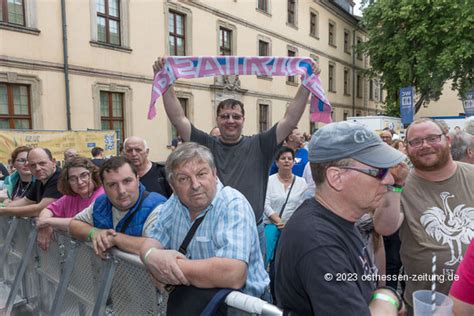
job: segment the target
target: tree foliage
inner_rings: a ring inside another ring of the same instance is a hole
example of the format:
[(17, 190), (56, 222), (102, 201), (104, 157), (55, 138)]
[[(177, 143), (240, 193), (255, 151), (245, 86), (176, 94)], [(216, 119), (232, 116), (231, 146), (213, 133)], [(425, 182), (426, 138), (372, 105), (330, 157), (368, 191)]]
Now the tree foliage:
[(358, 49), (370, 56), (371, 68), (369, 72), (371, 76), (380, 75), (387, 93), (387, 112), (391, 114), (399, 113), (398, 91), (401, 87), (414, 86), (417, 98), (415, 108), (417, 112), (421, 105), (432, 100), (438, 100), (444, 85), (448, 80), (452, 80), (452, 89), (457, 91), (461, 98), (466, 92), (474, 88), (473, 72), (474, 66), (474, 2), (470, 0), (377, 0), (367, 5), (363, 12), (362, 26), (368, 33), (368, 41), (359, 45)]

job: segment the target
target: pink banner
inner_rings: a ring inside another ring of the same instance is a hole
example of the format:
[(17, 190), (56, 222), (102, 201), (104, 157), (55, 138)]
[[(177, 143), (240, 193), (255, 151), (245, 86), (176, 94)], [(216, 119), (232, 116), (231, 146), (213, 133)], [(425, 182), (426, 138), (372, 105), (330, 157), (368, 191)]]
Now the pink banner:
[(310, 112), (312, 121), (319, 122), (330, 123), (332, 109), (323, 89), (321, 83), (319, 76), (313, 73), (312, 68), (312, 61), (310, 58), (294, 57), (272, 57), (268, 56), (250, 57), (228, 56), (202, 57), (177, 56), (173, 57), (167, 57), (163, 69), (155, 75), (153, 85), (150, 105), (148, 115), (149, 120), (156, 116), (155, 101), (165, 93), (169, 86), (173, 84), (178, 78), (196, 78), (213, 76), (234, 75), (288, 76), (301, 75), (302, 85), (308, 89), (311, 93)]

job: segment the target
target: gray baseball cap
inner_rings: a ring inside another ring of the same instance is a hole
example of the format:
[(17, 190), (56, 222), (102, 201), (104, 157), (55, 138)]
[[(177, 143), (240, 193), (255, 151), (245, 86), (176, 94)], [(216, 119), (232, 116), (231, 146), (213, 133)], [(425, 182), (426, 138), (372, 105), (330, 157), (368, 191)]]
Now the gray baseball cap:
[(384, 143), (376, 133), (360, 123), (354, 122), (344, 121), (329, 124), (317, 130), (313, 135), (309, 144), (309, 161), (315, 163), (321, 163), (348, 158), (354, 159), (362, 163), (378, 168), (387, 168), (395, 166), (407, 158), (403, 153)]

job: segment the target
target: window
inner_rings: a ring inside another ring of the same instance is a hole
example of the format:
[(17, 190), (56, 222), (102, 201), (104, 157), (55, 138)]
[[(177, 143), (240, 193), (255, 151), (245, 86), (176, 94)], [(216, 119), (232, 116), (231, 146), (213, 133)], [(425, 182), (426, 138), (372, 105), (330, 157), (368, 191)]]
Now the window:
[(103, 130), (114, 130), (118, 132), (118, 139), (123, 143), (125, 130), (124, 125), (124, 118), (123, 93), (110, 92), (104, 91), (100, 91), (100, 106), (101, 128)]
[(344, 71), (344, 95), (350, 95), (350, 72), (348, 68), (345, 68)]
[(346, 121), (347, 121), (348, 117), (348, 113), (349, 115), (348, 111), (344, 111), (343, 114), (343, 120)]
[(356, 114), (357, 118), (359, 116), (361, 116), (361, 112), (359, 111), (357, 111)]
[[(287, 79), (287, 83), (296, 83), (296, 77), (294, 76), (288, 76)], [(294, 57), (296, 56), (296, 52), (293, 50), (288, 50), (288, 57)]]
[(328, 41), (329, 45), (334, 46), (336, 46), (336, 38), (335, 40), (336, 32), (336, 25), (334, 22), (330, 21), (328, 27), (329, 25), (328, 37)]
[(310, 135), (312, 135), (315, 131), (316, 127), (316, 123), (312, 121), (311, 120), (310, 118), (310, 124), (309, 122), (310, 130)]
[(31, 129), (32, 127), (31, 111), (29, 86), (23, 85), (0, 83), (0, 129)]
[(335, 92), (335, 65), (333, 64), (329, 64), (328, 79), (328, 90), (331, 92)]
[(344, 52), (351, 54), (350, 53), (350, 40), (351, 42), (350, 36), (350, 32), (348, 30), (344, 30)]
[(374, 99), (374, 80), (369, 80), (369, 99), (372, 100)]
[(101, 42), (121, 46), (120, 13), (120, 4), (119, 0), (97, 0), (96, 4), (97, 18), (97, 38), (99, 42)]
[(376, 101), (382, 101), (379, 91), (380, 91), (380, 85), (379, 80), (375, 79), (374, 78), (373, 83), (374, 87), (373, 96)]
[(296, 0), (288, 0), (287, 3), (287, 23), (291, 25), (296, 25)]
[(5, 23), (18, 25), (25, 26), (25, 7), (24, 0), (0, 0), (0, 21)]
[(261, 40), (259, 40), (259, 56), (269, 56), (270, 52), (269, 51), (269, 43)]
[(170, 11), (169, 14), (168, 26), (169, 30), (169, 45), (170, 55), (178, 56), (182, 56), (186, 55), (185, 39), (186, 41), (185, 31), (186, 15), (182, 14), (175, 11)]
[(358, 98), (362, 98), (362, 78), (360, 74), (357, 74), (356, 89), (357, 92), (356, 95)]
[[(357, 53), (356, 56), (358, 60), (363, 60), (362, 54), (361, 53)], [(357, 44), (358, 48), (360, 43), (361, 45), (362, 41), (362, 38), (358, 37), (357, 38)]]
[(219, 54), (225, 56), (233, 55), (232, 54), (232, 30), (230, 30), (226, 28), (220, 27), (219, 30)]
[(318, 37), (318, 28), (317, 30), (318, 24), (318, 18), (317, 13), (313, 12), (310, 12), (310, 35), (316, 37)]
[(269, 105), (267, 104), (259, 104), (259, 132), (263, 132), (267, 130), (269, 127)]
[(268, 0), (258, 0), (257, 7), (260, 10), (268, 13), (269, 9), (268, 4)]

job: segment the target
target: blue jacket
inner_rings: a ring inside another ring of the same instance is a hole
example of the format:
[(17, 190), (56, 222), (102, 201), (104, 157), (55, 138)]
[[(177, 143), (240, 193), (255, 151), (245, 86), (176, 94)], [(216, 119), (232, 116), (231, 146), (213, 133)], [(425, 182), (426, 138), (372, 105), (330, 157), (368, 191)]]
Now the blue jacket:
[(115, 228), (113, 227), (112, 212), (112, 204), (106, 195), (104, 194), (98, 197), (94, 203), (93, 210), (93, 219), (94, 227), (102, 229), (114, 229), (118, 232), (120, 232), (126, 220), (134, 213), (136, 213), (132, 219), (124, 233), (133, 236), (142, 236), (144, 224), (151, 212), (159, 205), (166, 202), (166, 198), (159, 194), (151, 191), (143, 202), (140, 210), (136, 210), (145, 190), (144, 186), (140, 183), (139, 192), (139, 198), (133, 207), (127, 211), (127, 213), (119, 222)]

